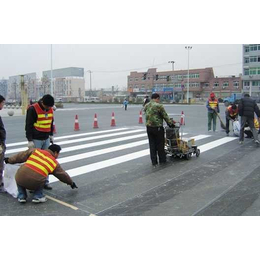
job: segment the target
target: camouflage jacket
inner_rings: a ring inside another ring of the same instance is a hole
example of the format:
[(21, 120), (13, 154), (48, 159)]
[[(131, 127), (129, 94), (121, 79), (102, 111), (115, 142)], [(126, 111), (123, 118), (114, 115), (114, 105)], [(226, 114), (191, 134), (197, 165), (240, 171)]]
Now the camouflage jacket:
[(164, 108), (163, 105), (158, 103), (153, 100), (152, 100), (147, 104), (145, 105), (144, 109), (146, 116), (146, 126), (155, 127), (159, 127), (163, 126), (163, 120), (165, 120), (168, 125), (172, 125), (173, 122), (172, 121), (169, 117)]

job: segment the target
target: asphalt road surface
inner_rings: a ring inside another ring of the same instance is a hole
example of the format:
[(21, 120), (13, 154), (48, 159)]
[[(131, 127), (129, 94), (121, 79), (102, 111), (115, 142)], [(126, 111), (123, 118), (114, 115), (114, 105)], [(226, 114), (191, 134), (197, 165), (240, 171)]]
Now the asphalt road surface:
[[(165, 105), (166, 110), (171, 117), (178, 121), (183, 110), (185, 115), (185, 124), (183, 131), (185, 137), (194, 137), (201, 151), (200, 158), (193, 156), (190, 160), (169, 158), (166, 165), (153, 168), (150, 161), (148, 141), (144, 124), (139, 124), (140, 105), (130, 105), (126, 112), (121, 105), (88, 104), (84, 105), (66, 104), (64, 109), (58, 109), (55, 113), (55, 122), (56, 126), (55, 143), (61, 145), (62, 149), (59, 160), (62, 166), (70, 175), (80, 188), (74, 190), (54, 177), (50, 178), (53, 191), (44, 191), (48, 198), (48, 202), (35, 205), (30, 200), (31, 194), (26, 204), (21, 204), (9, 194), (0, 194), (0, 215), (5, 216), (87, 216), (91, 215), (104, 216), (187, 216), (195, 215), (204, 216), (229, 216), (244, 215), (251, 216), (260, 215), (260, 201), (259, 197), (260, 189), (260, 164), (259, 160), (260, 148), (256, 147), (252, 139), (246, 139), (243, 145), (238, 145), (238, 138), (231, 135), (227, 138), (225, 132), (221, 130), (219, 121), (217, 122), (218, 132), (207, 132), (207, 113), (205, 105)], [(27, 142), (25, 138), (24, 124), (25, 116), (2, 118), (7, 131), (7, 148), (6, 157), (26, 149)], [(74, 131), (75, 115), (78, 115), (80, 131)], [(115, 115), (116, 127), (110, 127), (112, 111)], [(93, 129), (94, 117), (97, 113), (98, 128)], [(220, 116), (224, 119), (224, 106), (221, 106)]]

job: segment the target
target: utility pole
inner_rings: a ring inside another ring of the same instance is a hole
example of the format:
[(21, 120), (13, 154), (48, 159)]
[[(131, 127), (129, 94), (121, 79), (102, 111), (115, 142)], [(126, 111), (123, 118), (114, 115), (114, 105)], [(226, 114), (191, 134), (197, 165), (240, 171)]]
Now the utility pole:
[(185, 49), (188, 50), (188, 78), (187, 83), (188, 81), (187, 92), (187, 105), (189, 102), (189, 52), (192, 48), (192, 46), (185, 46)]
[(21, 93), (22, 109), (22, 115), (25, 115), (25, 112), (28, 106), (28, 98), (27, 89), (25, 88), (24, 79), (24, 75), (19, 76), (21, 77)]
[(172, 71), (174, 71), (174, 65), (175, 61), (169, 61), (167, 62), (172, 64)]

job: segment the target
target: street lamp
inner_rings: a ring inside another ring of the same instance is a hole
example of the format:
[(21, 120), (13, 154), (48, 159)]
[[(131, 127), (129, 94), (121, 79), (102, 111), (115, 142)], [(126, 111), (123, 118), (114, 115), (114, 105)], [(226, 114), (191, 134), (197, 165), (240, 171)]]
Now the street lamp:
[(192, 48), (192, 46), (185, 46), (185, 49), (188, 50), (188, 79), (187, 83), (188, 81), (187, 85), (188, 83), (187, 90), (187, 103), (189, 103), (189, 52)]
[(249, 75), (250, 80), (249, 81), (249, 85), (250, 89), (249, 87), (249, 94), (251, 98), (252, 92), (252, 80), (253, 76), (251, 75)]
[(51, 45), (51, 96), (53, 96), (53, 75), (52, 62), (52, 43)]
[(90, 70), (86, 71), (90, 73), (90, 98), (92, 95), (92, 88), (91, 75), (92, 71)]
[(172, 71), (174, 71), (174, 65), (175, 61), (169, 61), (167, 62), (172, 64)]

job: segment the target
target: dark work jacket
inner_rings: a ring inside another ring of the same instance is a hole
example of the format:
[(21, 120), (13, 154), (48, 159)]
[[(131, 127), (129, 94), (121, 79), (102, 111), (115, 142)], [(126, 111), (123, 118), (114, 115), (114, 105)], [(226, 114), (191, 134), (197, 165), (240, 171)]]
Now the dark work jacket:
[(249, 97), (245, 97), (240, 100), (238, 108), (239, 110), (239, 114), (240, 116), (244, 116), (250, 118), (254, 118), (254, 114), (255, 112), (258, 117), (260, 116), (260, 111), (255, 101)]
[[(37, 113), (34, 107), (32, 106), (30, 106), (27, 111), (26, 118), (25, 130), (26, 132), (26, 137), (28, 141), (32, 141), (33, 139), (40, 140), (44, 140), (48, 139), (50, 135), (53, 135), (53, 122), (52, 120), (51, 127), (51, 131), (49, 132), (41, 132), (35, 129), (34, 124), (37, 120)], [(44, 110), (40, 102), (38, 102), (41, 108)]]
[(0, 116), (0, 143), (5, 143), (6, 137), (6, 131), (4, 127), (4, 125), (2, 121), (2, 119)]

